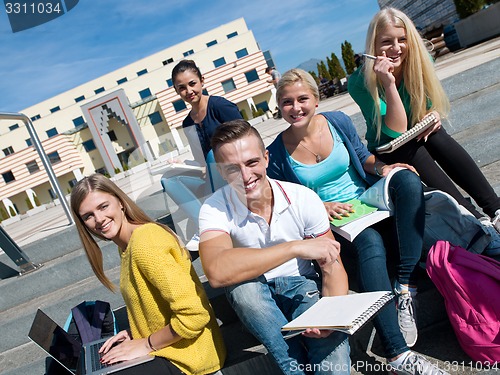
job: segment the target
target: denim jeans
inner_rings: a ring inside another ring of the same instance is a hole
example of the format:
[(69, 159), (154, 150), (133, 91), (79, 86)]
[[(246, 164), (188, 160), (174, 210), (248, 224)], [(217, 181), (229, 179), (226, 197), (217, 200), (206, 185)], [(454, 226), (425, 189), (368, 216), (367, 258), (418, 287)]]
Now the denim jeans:
[[(421, 181), (416, 174), (408, 170), (402, 170), (393, 175), (389, 183), (389, 193), (394, 205), (394, 216), (362, 231), (351, 243), (340, 236), (336, 236), (343, 250), (353, 253), (357, 261), (357, 273), (360, 292), (379, 291), (392, 291), (391, 283), (387, 267), (387, 255), (386, 246), (390, 244), (397, 249), (396, 253), (397, 271), (396, 279), (402, 284), (416, 285), (417, 279), (418, 264), (422, 253), (425, 216), (424, 200)], [(409, 349), (399, 329), (397, 314), (394, 304), (388, 304), (375, 317), (373, 322), (382, 342), (387, 358), (392, 358)]]
[(310, 371), (315, 374), (350, 374), (350, 349), (346, 333), (332, 332), (328, 337), (320, 339), (309, 338), (299, 335), (285, 340), (281, 331), (281, 327), (302, 313), (320, 299), (318, 281), (301, 276), (276, 278), (268, 282), (262, 275), (257, 279), (251, 280), (226, 288), (226, 293), (229, 301), (240, 319), (245, 326), (266, 348), (273, 357), (284, 374), (300, 375)]

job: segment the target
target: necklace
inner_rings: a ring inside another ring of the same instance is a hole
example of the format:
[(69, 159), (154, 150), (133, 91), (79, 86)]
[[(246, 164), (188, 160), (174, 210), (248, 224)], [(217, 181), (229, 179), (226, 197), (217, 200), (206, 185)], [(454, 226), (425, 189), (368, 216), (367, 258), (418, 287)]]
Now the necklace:
[[(318, 163), (322, 161), (323, 160), (321, 156), (318, 154), (312, 151), (302, 143), (302, 139), (299, 143), (302, 147), (315, 156), (316, 163)], [(320, 144), (319, 147), (319, 152), (321, 152), (322, 144), (322, 139), (321, 135), (323, 126), (322, 128), (321, 126), (319, 133)]]

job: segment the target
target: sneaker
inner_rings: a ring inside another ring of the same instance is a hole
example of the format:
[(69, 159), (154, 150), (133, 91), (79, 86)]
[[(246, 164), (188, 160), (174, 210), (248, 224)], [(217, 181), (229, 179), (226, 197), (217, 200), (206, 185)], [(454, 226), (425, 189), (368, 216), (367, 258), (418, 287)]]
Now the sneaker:
[(389, 364), (390, 370), (388, 371), (390, 374), (401, 375), (449, 375), (449, 373), (440, 369), (422, 356), (414, 352), (410, 352), (401, 365), (394, 367)]
[(498, 233), (500, 233), (500, 209), (495, 212), (495, 216), (491, 221), (493, 226), (494, 226)]
[(195, 234), (187, 244), (185, 245), (186, 249), (187, 249), (192, 252), (195, 252), (199, 250), (199, 245), (200, 239), (198, 234)]
[(397, 309), (398, 321), (401, 332), (406, 342), (408, 347), (414, 346), (417, 340), (418, 334), (416, 322), (416, 312), (415, 305), (410, 293), (398, 293), (396, 290), (395, 292), (397, 299)]

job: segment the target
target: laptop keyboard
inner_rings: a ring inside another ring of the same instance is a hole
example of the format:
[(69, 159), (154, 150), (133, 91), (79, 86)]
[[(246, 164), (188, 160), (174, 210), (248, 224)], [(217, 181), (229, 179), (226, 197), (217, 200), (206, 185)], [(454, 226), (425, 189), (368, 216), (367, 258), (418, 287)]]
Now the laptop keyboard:
[(109, 365), (100, 362), (101, 355), (99, 352), (99, 350), (104, 343), (105, 342), (99, 342), (90, 346), (89, 348), (91, 356), (91, 365), (92, 371), (95, 371), (106, 367)]

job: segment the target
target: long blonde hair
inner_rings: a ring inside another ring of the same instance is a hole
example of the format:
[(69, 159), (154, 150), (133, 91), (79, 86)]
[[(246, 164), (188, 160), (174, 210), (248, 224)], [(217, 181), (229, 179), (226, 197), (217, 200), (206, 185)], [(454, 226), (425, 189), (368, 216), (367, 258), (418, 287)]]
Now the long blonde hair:
[(167, 226), (155, 222), (145, 214), (143, 210), (134, 202), (113, 182), (101, 174), (93, 174), (79, 181), (73, 188), (71, 195), (70, 204), (73, 217), (81, 240), (88, 259), (93, 271), (102, 284), (112, 291), (115, 291), (115, 286), (107, 277), (104, 272), (102, 252), (95, 239), (94, 236), (105, 240), (105, 238), (91, 232), (87, 227), (79, 214), (80, 205), (90, 192), (98, 191), (109, 194), (116, 197), (121, 203), (123, 207), (125, 216), (129, 223), (141, 225), (143, 224), (152, 223), (159, 225), (172, 235), (188, 257), (190, 255), (180, 242), (176, 234)]
[[(450, 110), (449, 100), (436, 74), (432, 61), (421, 37), (412, 21), (402, 12), (396, 9), (388, 7), (381, 10), (376, 14), (370, 23), (367, 34), (366, 43), (366, 54), (376, 55), (376, 41), (378, 36), (386, 27), (391, 26), (405, 29), (407, 41), (407, 56), (403, 62), (403, 79), (405, 87), (410, 96), (411, 116), (409, 122), (411, 127), (424, 117), (429, 111), (427, 107), (429, 100), (431, 104), (431, 109), (438, 112), (442, 118), (446, 118)], [(378, 82), (377, 77), (373, 70), (373, 61), (366, 61), (362, 69), (365, 77), (365, 83), (375, 103), (379, 103), (379, 91), (383, 92), (382, 85)], [(377, 139), (380, 139), (381, 127), (381, 120), (380, 107), (376, 105), (376, 111), (373, 115), (377, 130)]]

